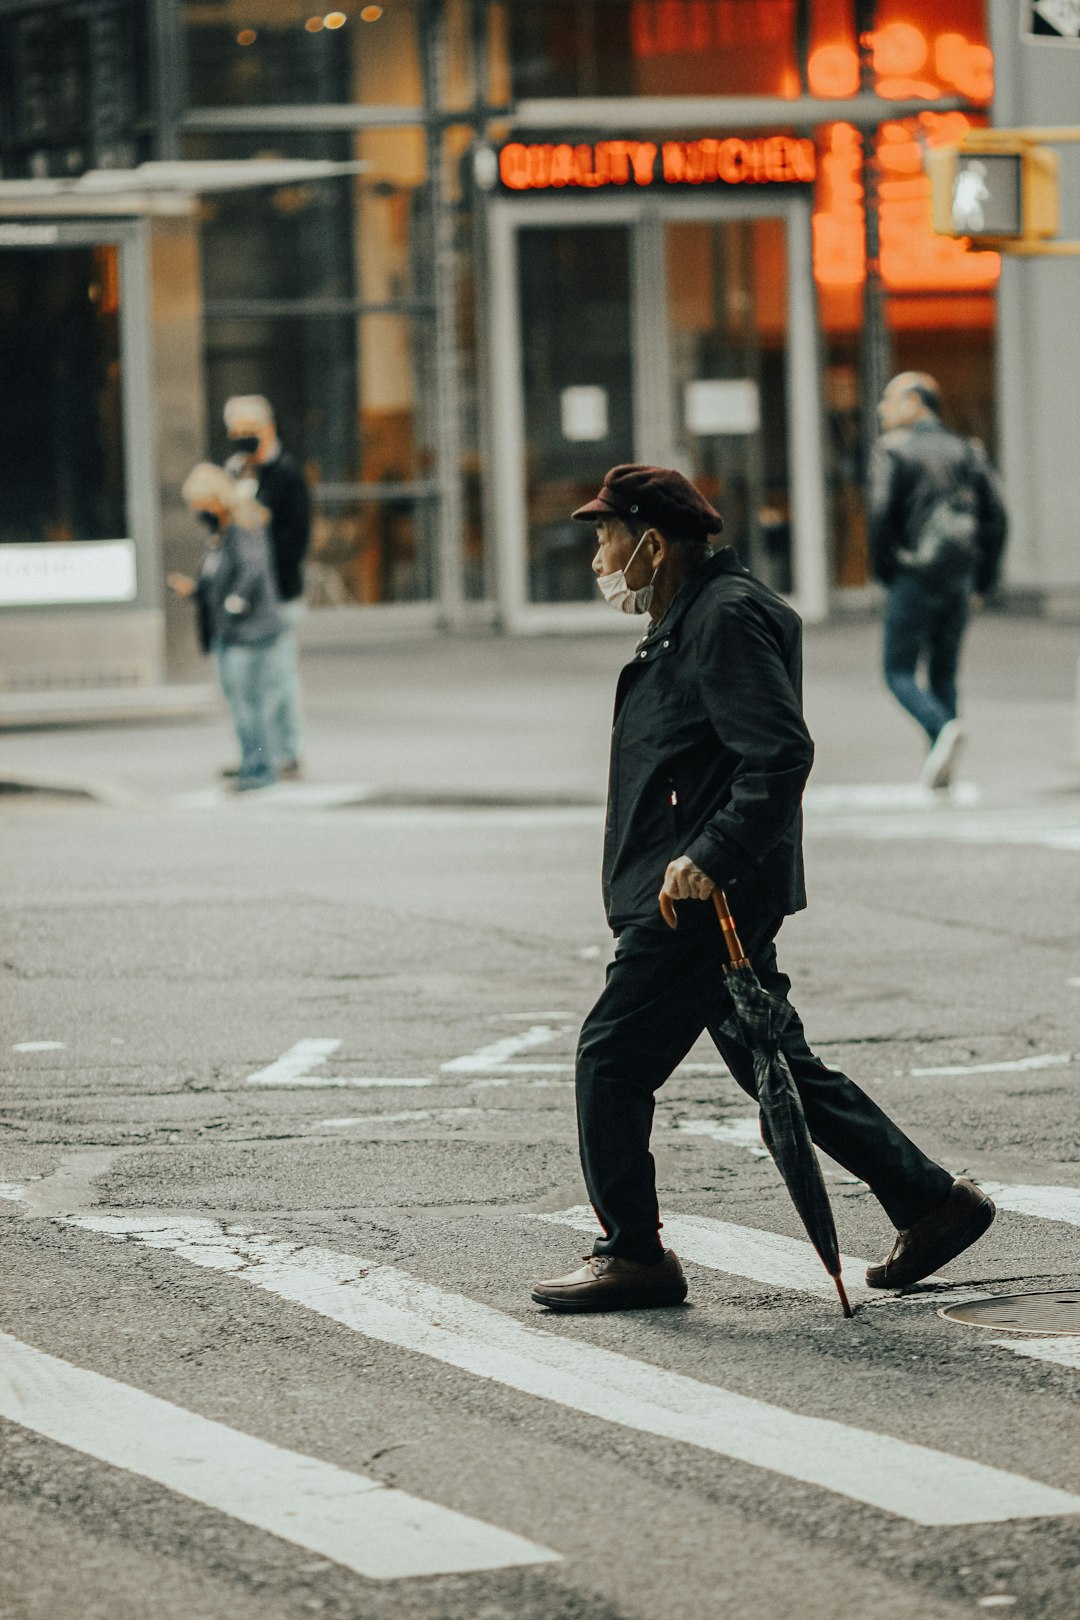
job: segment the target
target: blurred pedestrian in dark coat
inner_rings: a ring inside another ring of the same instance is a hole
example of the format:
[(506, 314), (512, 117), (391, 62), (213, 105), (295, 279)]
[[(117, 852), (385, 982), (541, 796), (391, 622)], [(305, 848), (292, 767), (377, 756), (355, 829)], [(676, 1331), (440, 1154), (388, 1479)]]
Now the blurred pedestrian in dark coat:
[[(884, 676), (890, 691), (925, 731), (931, 747), (920, 778), (927, 788), (948, 788), (965, 735), (958, 717), (957, 675), (962, 645), (972, 605), (978, 606), (997, 583), (1008, 524), (999, 485), (983, 446), (949, 430), (941, 420), (938, 386), (931, 376), (909, 371), (891, 379), (878, 408), (883, 433), (872, 452), (868, 492), (869, 543), (875, 576), (887, 586), (883, 650)], [(920, 661), (926, 664), (925, 685), (916, 676)]]
[(233, 452), (225, 466), (236, 476), (250, 475), (257, 480), (257, 499), (269, 511), (270, 537), (283, 632), (275, 645), (272, 674), (277, 694), (272, 713), (276, 765), (282, 779), (296, 779), (301, 773), (302, 701), (296, 634), (296, 627), (304, 608), (303, 562), (309, 547), (311, 531), (310, 493), (299, 461), (282, 447), (270, 402), (261, 395), (233, 396), (225, 403), (224, 418)]

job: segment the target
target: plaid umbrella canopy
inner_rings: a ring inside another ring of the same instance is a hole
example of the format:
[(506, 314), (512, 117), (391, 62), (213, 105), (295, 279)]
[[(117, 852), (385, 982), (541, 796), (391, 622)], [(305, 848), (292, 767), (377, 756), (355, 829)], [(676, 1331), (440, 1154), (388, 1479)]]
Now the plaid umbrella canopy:
[[(730, 957), (730, 966), (725, 969), (725, 984), (734, 1008), (721, 1028), (722, 1033), (746, 1047), (752, 1056), (763, 1141), (781, 1174), (810, 1239), (835, 1284), (846, 1318), (853, 1315), (842, 1279), (837, 1234), (827, 1191), (795, 1083), (779, 1042), (796, 1013), (787, 1001), (763, 988), (744, 953), (725, 895), (718, 889), (713, 891), (713, 899)], [(675, 927), (675, 911), (669, 896), (660, 894), (660, 909), (669, 926)]]

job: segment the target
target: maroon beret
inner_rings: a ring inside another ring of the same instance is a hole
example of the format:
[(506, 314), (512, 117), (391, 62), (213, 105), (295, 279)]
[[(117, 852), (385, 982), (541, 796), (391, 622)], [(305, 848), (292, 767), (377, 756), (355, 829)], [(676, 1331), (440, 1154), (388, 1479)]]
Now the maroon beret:
[(625, 464), (609, 469), (597, 497), (571, 514), (574, 520), (591, 521), (612, 516), (653, 524), (662, 531), (689, 538), (705, 538), (722, 530), (723, 518), (681, 473), (671, 469), (635, 464)]

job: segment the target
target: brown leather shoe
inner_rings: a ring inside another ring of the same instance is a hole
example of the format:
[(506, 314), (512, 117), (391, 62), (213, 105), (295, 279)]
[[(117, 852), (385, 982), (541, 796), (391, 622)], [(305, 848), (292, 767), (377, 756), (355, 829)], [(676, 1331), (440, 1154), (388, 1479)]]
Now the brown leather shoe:
[(583, 1312), (590, 1311), (637, 1309), (678, 1305), (687, 1297), (687, 1282), (674, 1251), (666, 1250), (661, 1262), (649, 1264), (618, 1256), (589, 1255), (580, 1269), (561, 1277), (536, 1283), (532, 1291), (532, 1301), (554, 1310)]
[(899, 1232), (891, 1253), (883, 1263), (868, 1266), (865, 1283), (871, 1288), (904, 1288), (921, 1280), (955, 1258), (984, 1234), (995, 1218), (996, 1208), (990, 1197), (971, 1181), (957, 1178), (945, 1202), (910, 1228)]

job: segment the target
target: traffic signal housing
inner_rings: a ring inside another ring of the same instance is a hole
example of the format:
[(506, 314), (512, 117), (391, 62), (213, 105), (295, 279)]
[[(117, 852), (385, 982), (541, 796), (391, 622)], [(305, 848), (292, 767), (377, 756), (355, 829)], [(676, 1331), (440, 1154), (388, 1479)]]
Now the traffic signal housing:
[(1058, 154), (1023, 131), (971, 130), (960, 144), (927, 149), (925, 161), (932, 188), (933, 227), (939, 235), (968, 239), (972, 248), (1002, 249), (1011, 244), (1035, 244), (1056, 236), (1060, 227)]

